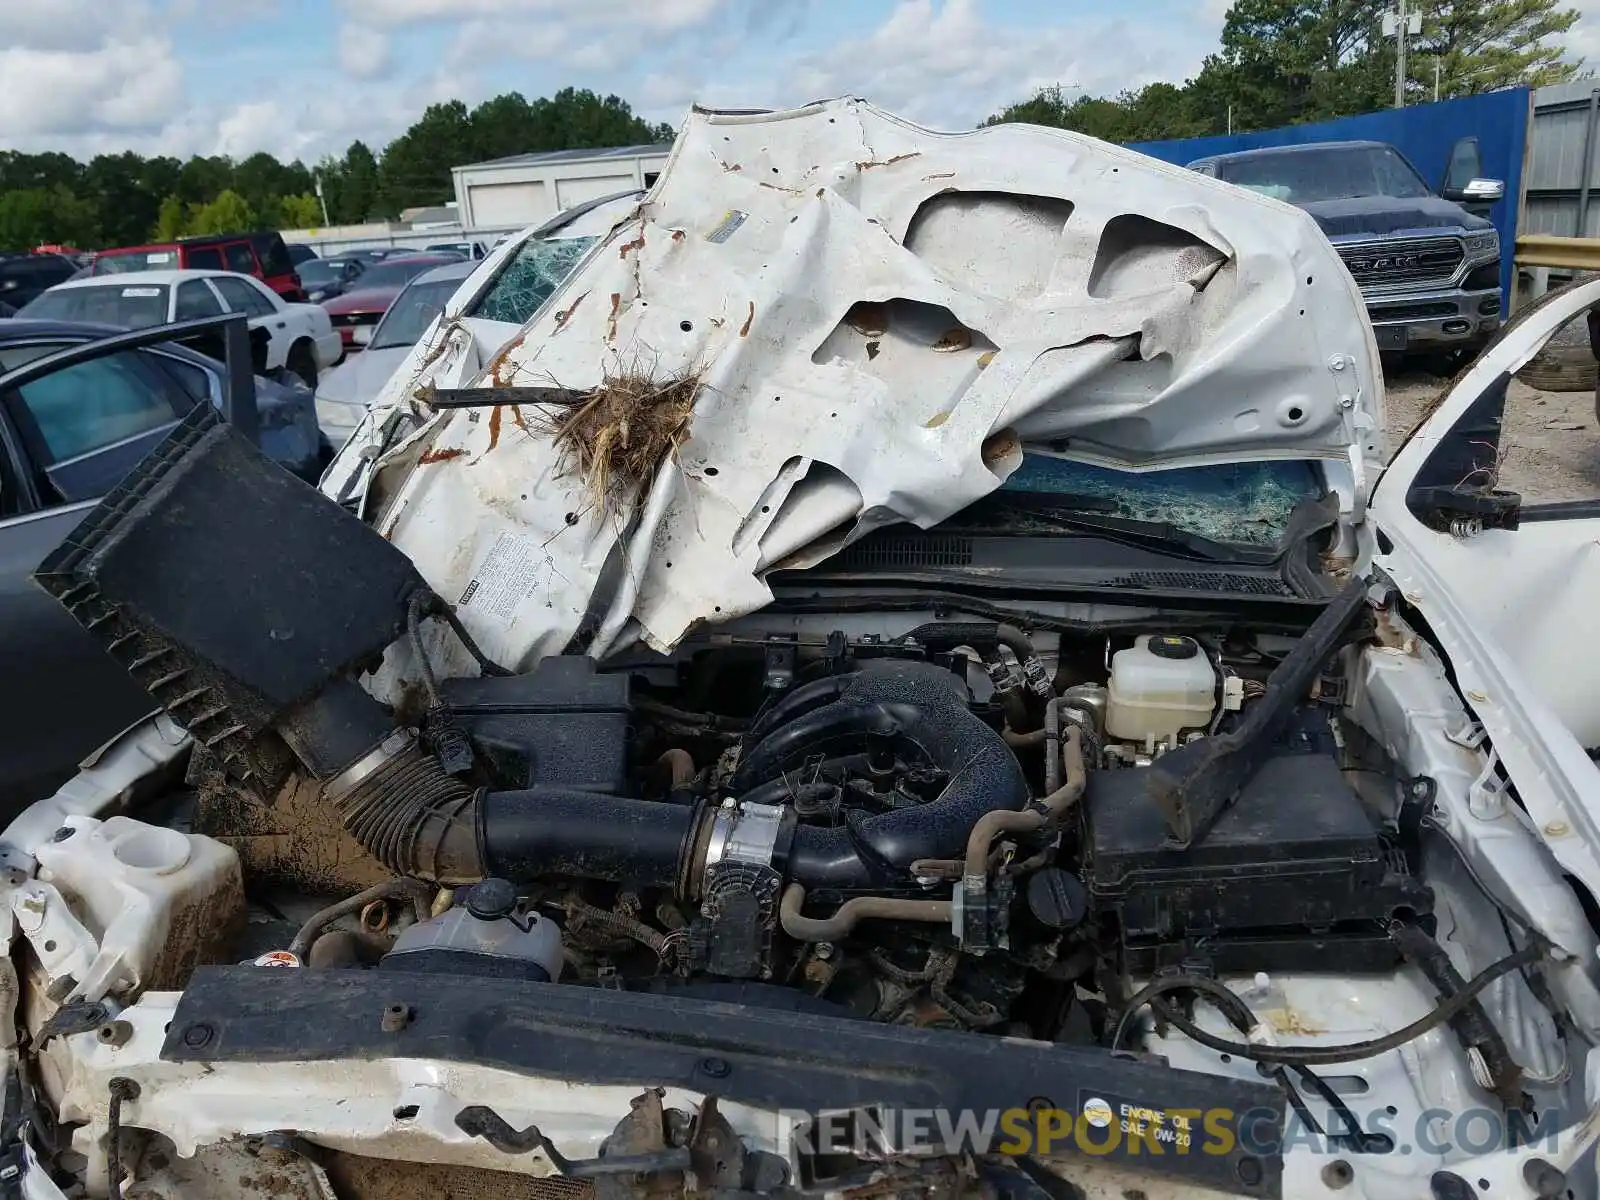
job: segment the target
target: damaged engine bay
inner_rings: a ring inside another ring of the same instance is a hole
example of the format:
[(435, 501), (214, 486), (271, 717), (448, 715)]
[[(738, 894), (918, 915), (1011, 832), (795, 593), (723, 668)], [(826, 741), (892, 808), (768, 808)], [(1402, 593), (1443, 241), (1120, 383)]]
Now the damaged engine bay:
[[(170, 826), (70, 818), (36, 854), (46, 873), (14, 902), (47, 975), (32, 1018), (38, 1040), (90, 1028), (107, 1045), (126, 1035), (112, 1007), (144, 986), (183, 987), (185, 970), (207, 960), (390, 980), (433, 975), (459, 986), (517, 981), (1109, 1050), (1135, 1049), (1156, 1031), (1258, 1061), (1314, 1130), (1324, 1127), (1309, 1105), (1339, 1114), (1334, 1143), (1367, 1155), (1393, 1147), (1306, 1063), (1262, 1036), (1264, 1018), (1218, 979), (1377, 974), (1414, 966), (1445, 998), (1393, 1044), (1445, 1028), (1507, 1114), (1528, 1110), (1525, 1070), (1476, 997), (1537, 956), (1533, 941), (1466, 981), (1441, 946), (1421, 845), (1433, 783), (1409, 777), (1352, 718), (1353, 680), (1381, 642), (1363, 581), (1301, 608), (1298, 635), (1280, 612), (1255, 627), (1247, 614), (1174, 612), (1170, 623), (1048, 621), (1048, 630), (948, 613), (753, 618), (688, 639), (674, 654), (557, 655), (515, 674), (488, 659), (401, 553), (343, 509), (278, 471), (216, 417), (202, 413), (136, 472), (43, 567), (38, 578), (121, 660), (194, 740), (183, 787), (162, 797)], [(176, 873), (158, 922), (206, 934), (106, 956), (115, 938), (56, 937), (67, 914), (55, 892), (131, 865)], [(424, 627), (442, 624), (483, 667), (476, 676), (440, 677), (427, 667), (406, 705), (391, 709), (360, 686), (389, 646), (404, 642), (427, 664)], [(501, 1146), (512, 1127), (466, 1106), (455, 1124)], [(1335, 1063), (1393, 1047), (1319, 1047)], [(239, 612), (269, 615), (255, 636), (239, 636)], [(1216, 1033), (1195, 1023), (1208, 1003), (1229, 1022)], [(404, 1028), (412, 1008), (390, 1005), (383, 1028)]]
[[(422, 627), (444, 622), (475, 656), (482, 653), (401, 553), (329, 501), (279, 480), (228, 427), (207, 416), (137, 474), (39, 574), (195, 737), (193, 828), (235, 846), (256, 888), (353, 892), (279, 948), (311, 966), (442, 971), (707, 996), (739, 980), (754, 1004), (781, 987), (861, 1019), (1059, 1039), (1079, 985), (1106, 996), (1084, 1013), (1096, 1038), (1124, 1000), (1118, 981), (1189, 963), (1217, 971), (1299, 969), (1331, 961), (1370, 971), (1396, 962), (1395, 922), (1425, 930), (1431, 903), (1401, 832), (1400, 779), (1377, 775), (1370, 808), (1348, 781), (1339, 652), (1368, 633), (1361, 585), (1330, 600), (1298, 640), (1227, 623), (1185, 634), (1132, 628), (1033, 635), (1014, 625), (949, 616), (885, 634), (717, 632), (665, 656), (643, 651), (601, 664), (582, 654), (554, 656), (516, 675), (485, 658), (479, 676), (440, 679), (428, 668)], [(413, 711), (391, 710), (359, 686), (364, 665), (403, 638), (425, 664)], [(361, 852), (341, 865), (263, 849), (280, 795), (312, 792), (296, 842), (352, 839)], [(271, 563), (297, 562), (294, 589), (241, 561), (202, 594), (187, 587), (185, 563), (217, 564), (220, 535)], [(224, 637), (241, 610), (273, 614), (265, 636)], [(323, 929), (347, 912), (365, 912), (359, 932)]]
[[(314, 490), (278, 469), (205, 405), (180, 423), (40, 566), (35, 578), (147, 692), (158, 710), (15, 819), (0, 847), (12, 952), (0, 988), (15, 1016), (0, 1134), (0, 1183), (24, 1171), (33, 1195), (165, 1199), (269, 1192), (345, 1200), (392, 1195), (361, 1171), (403, 1166), (416, 1194), (611, 1200), (678, 1195), (1015, 1197), (1434, 1196), (1560, 1200), (1593, 1195), (1597, 926), (1575, 808), (1535, 823), (1413, 597), (1379, 565), (1365, 496), (1381, 463), (1381, 377), (1360, 294), (1315, 224), (1295, 209), (1068, 134), (1016, 127), (933, 135), (851, 100), (775, 114), (694, 112), (649, 200), (601, 240), (514, 340), (490, 351), (445, 312)], [(989, 1135), (935, 1151), (881, 1134), (826, 1153), (802, 1134), (841, 1112), (855, 1131), (912, 1109), (987, 1118)], [(996, 489), (1065, 461), (1070, 492)], [(1272, 484), (1185, 491), (1191, 466)], [(996, 1153), (1003, 1115), (1027, 1114), (1038, 1136)], [(1181, 529), (1186, 508), (1210, 506), (1205, 530)]]

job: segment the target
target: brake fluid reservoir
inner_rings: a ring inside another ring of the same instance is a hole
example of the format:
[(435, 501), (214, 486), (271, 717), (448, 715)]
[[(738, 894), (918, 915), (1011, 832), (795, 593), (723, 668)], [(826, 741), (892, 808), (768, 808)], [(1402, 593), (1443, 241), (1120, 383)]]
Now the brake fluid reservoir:
[(1141, 635), (1132, 647), (1117, 652), (1112, 658), (1105, 729), (1111, 738), (1127, 741), (1144, 741), (1152, 736), (1158, 742), (1174, 739), (1183, 731), (1208, 726), (1215, 708), (1216, 675), (1210, 660), (1193, 638), (1170, 635)]

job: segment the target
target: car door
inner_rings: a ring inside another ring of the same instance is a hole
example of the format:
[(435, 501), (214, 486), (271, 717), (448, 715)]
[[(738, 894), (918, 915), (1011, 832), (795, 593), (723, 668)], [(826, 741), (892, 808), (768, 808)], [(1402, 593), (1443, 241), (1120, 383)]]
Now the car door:
[(225, 311), (218, 295), (205, 279), (188, 279), (176, 285), (173, 304), (173, 319), (179, 321), (222, 315)]
[[(71, 532), (98, 500), (194, 404), (139, 352), (127, 351), (105, 359), (68, 365), (20, 387), (0, 390), (0, 679), (13, 698), (0, 725), (0, 821), (9, 820), (23, 806), (51, 792), (74, 773), (77, 763), (114, 735), (154, 709), (149, 698), (82, 628), (29, 578), (39, 562)], [(0, 347), (0, 373), (64, 347), (59, 343)]]
[(253, 249), (248, 241), (226, 242), (222, 247), (227, 270), (241, 274), (260, 277), (262, 272)]
[(1463, 739), (1487, 738), (1518, 791), (1518, 799), (1563, 866), (1581, 878), (1600, 878), (1600, 724), (1600, 491), (1600, 434), (1590, 393), (1541, 393), (1516, 378), (1517, 374), (1561, 328), (1600, 304), (1600, 279), (1556, 291), (1514, 319), (1446, 393), (1395, 456), (1375, 489), (1370, 512), (1379, 529), (1378, 564), (1393, 581), (1403, 604), (1421, 615), (1448, 658), (1453, 677), (1479, 727), (1459, 731)]
[(266, 330), (269, 338), (266, 366), (270, 371), (285, 367), (292, 338), (288, 320), (276, 297), (244, 279), (218, 275), (208, 281), (214, 286), (229, 310), (245, 314), (252, 329), (261, 328)]

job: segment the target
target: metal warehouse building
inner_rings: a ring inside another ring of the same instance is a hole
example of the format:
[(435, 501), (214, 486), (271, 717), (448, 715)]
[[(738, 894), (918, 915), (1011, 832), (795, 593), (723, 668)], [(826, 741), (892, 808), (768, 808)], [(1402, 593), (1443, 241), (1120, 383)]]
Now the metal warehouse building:
[(576, 204), (626, 190), (647, 188), (652, 185), (670, 154), (671, 144), (653, 144), (603, 149), (586, 149), (524, 154), (453, 168), (456, 201), (462, 227), (474, 230), (513, 229), (539, 223)]

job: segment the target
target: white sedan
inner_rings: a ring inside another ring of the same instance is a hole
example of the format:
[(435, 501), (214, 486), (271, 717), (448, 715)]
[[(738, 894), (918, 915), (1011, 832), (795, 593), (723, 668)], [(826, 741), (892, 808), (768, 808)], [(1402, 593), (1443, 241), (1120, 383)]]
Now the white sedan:
[(252, 276), (211, 270), (165, 270), (92, 277), (70, 281), (49, 289), (19, 311), (18, 317), (89, 322), (133, 328), (233, 313), (247, 314), (249, 327), (264, 329), (269, 337), (265, 366), (266, 371), (287, 370), (315, 389), (319, 372), (336, 364), (343, 355), (341, 339), (320, 305), (288, 303)]

